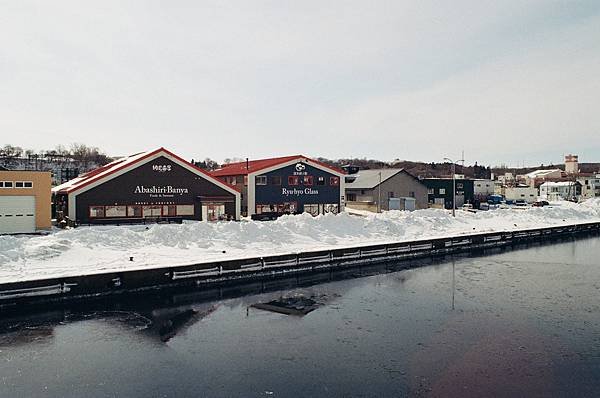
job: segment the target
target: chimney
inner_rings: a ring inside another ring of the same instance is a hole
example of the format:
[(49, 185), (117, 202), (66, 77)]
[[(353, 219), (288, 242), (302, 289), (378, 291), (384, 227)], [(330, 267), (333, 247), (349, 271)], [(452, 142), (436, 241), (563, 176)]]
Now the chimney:
[(246, 158), (246, 170), (249, 170), (249, 158)]

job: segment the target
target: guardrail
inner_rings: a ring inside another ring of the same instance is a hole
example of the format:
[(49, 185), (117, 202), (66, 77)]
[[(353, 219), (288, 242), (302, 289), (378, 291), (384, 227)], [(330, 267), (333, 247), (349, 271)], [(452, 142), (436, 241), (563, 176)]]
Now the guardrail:
[(403, 259), (436, 255), (442, 255), (475, 249), (502, 246), (543, 240), (556, 237), (600, 232), (600, 222), (594, 222), (523, 230), (491, 232), (399, 242), (395, 242), (295, 253), (195, 264), (191, 265), (105, 273), (0, 284), (0, 309), (21, 305), (35, 304), (72, 299), (81, 299), (89, 297), (189, 285), (208, 285), (219, 282), (271, 277), (297, 272), (311, 272), (324, 269), (332, 269), (363, 264), (397, 261)]

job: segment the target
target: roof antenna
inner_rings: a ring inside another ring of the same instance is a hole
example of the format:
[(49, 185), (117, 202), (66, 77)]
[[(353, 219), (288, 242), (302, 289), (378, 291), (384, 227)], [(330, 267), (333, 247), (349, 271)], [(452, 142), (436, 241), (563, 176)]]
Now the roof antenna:
[(246, 161), (246, 170), (249, 170), (249, 159), (247, 156)]

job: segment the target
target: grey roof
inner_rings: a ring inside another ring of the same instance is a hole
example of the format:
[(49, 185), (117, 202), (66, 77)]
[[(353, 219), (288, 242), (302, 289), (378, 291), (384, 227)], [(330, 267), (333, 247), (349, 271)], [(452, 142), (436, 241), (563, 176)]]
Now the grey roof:
[[(388, 179), (401, 172), (405, 170), (401, 168), (402, 169), (376, 169), (360, 170), (356, 175), (356, 179), (352, 182), (346, 182), (345, 187), (347, 189), (371, 189), (376, 187), (380, 182), (379, 173), (381, 173), (381, 183)], [(354, 176), (352, 175), (347, 175), (346, 178)]]

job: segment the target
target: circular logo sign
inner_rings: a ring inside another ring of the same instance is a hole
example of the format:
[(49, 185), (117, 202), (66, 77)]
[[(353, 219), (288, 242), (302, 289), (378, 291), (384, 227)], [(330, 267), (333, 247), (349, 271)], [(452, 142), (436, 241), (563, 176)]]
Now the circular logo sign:
[(297, 163), (295, 166), (296, 171), (300, 172), (304, 171), (306, 167), (305, 165), (301, 163)]

